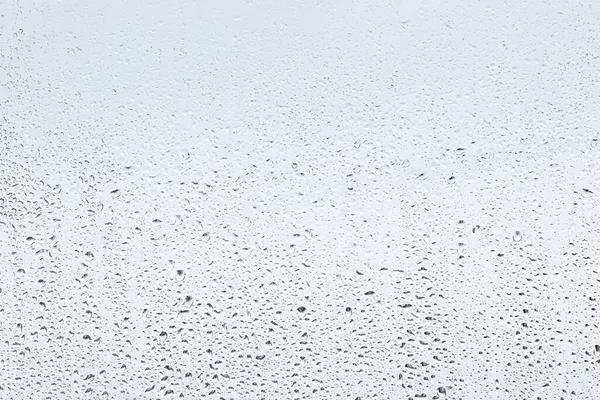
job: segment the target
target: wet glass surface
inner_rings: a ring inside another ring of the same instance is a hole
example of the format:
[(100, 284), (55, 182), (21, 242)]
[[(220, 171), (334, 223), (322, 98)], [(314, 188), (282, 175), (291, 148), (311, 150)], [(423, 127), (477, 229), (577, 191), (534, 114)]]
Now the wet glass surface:
[(9, 399), (502, 399), (600, 399), (599, 256), (599, 139), (600, 4), (574, 1), (490, 2), (483, 1), (405, 2), (158, 2), (13, 1), (0, 3), (0, 396)]

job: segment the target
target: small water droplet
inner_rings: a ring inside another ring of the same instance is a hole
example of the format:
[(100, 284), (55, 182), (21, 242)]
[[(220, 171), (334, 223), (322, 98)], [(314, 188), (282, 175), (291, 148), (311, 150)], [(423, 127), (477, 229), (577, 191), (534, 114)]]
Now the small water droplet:
[(513, 239), (516, 243), (517, 242), (521, 241), (522, 237), (522, 236), (521, 232), (517, 230), (513, 235)]

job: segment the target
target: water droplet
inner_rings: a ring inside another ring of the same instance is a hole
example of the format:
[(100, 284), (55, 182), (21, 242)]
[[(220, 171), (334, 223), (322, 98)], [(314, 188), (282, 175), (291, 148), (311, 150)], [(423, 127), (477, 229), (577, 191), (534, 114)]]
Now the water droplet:
[(517, 242), (521, 241), (522, 237), (522, 236), (521, 232), (517, 230), (517, 232), (516, 230), (513, 235), (513, 239), (516, 243)]

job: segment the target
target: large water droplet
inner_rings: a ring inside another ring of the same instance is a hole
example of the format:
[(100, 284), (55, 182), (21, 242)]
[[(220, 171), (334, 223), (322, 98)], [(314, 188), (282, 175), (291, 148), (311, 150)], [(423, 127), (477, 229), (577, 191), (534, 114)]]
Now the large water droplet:
[(514, 232), (513, 236), (513, 240), (516, 242), (517, 242), (521, 241), (522, 237), (522, 233), (518, 230)]

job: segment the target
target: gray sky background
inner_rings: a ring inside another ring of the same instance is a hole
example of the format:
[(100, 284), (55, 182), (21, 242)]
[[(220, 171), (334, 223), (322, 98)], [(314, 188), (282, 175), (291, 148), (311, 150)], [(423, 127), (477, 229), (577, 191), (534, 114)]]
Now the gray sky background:
[(598, 303), (598, 184), (600, 4), (576, 1), (296, 2), (152, 2), (14, 1), (0, 3), (0, 335), (0, 398), (220, 399), (373, 398), (407, 399), (421, 395), (468, 399), (600, 399)]

